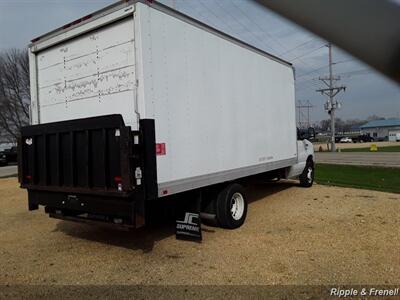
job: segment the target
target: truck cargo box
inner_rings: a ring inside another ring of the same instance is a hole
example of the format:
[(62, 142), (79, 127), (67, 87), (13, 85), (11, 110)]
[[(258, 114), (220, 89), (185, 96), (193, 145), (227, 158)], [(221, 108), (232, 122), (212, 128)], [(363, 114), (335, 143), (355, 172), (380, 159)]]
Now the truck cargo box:
[[(122, 1), (64, 26), (34, 40), (30, 46), (31, 92), (31, 126), (23, 130), (22, 153), (25, 157), (22, 166), (22, 185), (31, 190), (57, 191), (73, 188), (73, 192), (94, 192), (98, 187), (109, 193), (116, 187), (112, 176), (121, 176), (126, 182), (121, 191), (112, 191), (124, 194), (135, 191), (141, 183), (136, 182), (138, 172), (144, 174), (144, 184), (151, 186), (141, 197), (154, 199), (275, 170), (285, 170), (294, 176), (305, 167), (305, 159), (294, 169), (288, 169), (299, 163), (298, 145), (296, 136), (294, 69), (291, 64), (219, 31), (155, 1)], [(154, 170), (149, 168), (142, 151), (134, 164), (127, 156), (146, 139), (154, 144)], [(117, 139), (133, 147), (123, 150), (122, 144), (112, 144), (111, 136), (105, 143), (104, 137), (117, 130), (122, 134)], [(141, 125), (143, 120), (152, 120), (154, 139), (145, 137)], [(105, 151), (103, 147), (110, 147), (108, 161), (102, 161)], [(35, 140), (36, 146), (29, 148), (25, 142)], [(106, 122), (121, 124), (108, 129)], [(36, 172), (31, 181), (27, 181), (30, 172)], [(109, 170), (95, 172), (93, 166)], [(65, 131), (62, 126), (71, 127), (71, 131)], [(122, 163), (119, 157), (125, 157), (127, 163)], [(88, 118), (94, 122), (77, 121)], [(88, 123), (97, 125), (93, 130)], [(73, 147), (79, 147), (83, 152), (78, 151)]]
[(159, 197), (202, 186), (291, 165), (297, 160), (294, 90), (294, 73), (291, 65), (257, 49), (249, 46), (156, 3), (129, 2), (110, 8), (109, 13), (65, 29), (31, 45), (31, 62), (37, 72), (32, 74), (38, 90), (32, 94), (33, 123), (44, 123), (116, 113), (122, 115), (126, 124), (138, 131), (139, 118), (155, 119), (156, 143), (164, 149), (157, 157)]

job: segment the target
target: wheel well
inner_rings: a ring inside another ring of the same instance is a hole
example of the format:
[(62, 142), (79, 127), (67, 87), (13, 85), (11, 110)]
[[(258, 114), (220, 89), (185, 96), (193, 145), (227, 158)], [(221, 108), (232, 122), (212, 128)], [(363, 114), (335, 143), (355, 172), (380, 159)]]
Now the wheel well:
[(313, 162), (313, 156), (311, 155), (310, 154), (307, 158), (307, 162)]

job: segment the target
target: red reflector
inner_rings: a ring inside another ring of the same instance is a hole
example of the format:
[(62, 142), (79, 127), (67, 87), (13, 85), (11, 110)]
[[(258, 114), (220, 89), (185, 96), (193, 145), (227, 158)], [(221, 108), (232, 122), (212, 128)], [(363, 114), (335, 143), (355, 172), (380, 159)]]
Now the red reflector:
[(79, 19), (74, 21), (70, 24), (72, 25), (75, 25), (81, 22), (81, 19)]
[(156, 155), (166, 155), (166, 144), (164, 143), (157, 143), (156, 146)]
[(120, 176), (115, 176), (114, 179), (116, 183), (118, 183), (122, 182), (122, 177)]
[(30, 175), (26, 175), (26, 179), (31, 180), (32, 178), (32, 176)]
[(162, 193), (164, 195), (168, 194), (168, 190), (163, 190)]
[(82, 17), (82, 19), (80, 20), (84, 21), (89, 19), (93, 16), (90, 14), (89, 15)]
[(71, 25), (72, 24), (67, 24), (65, 25), (61, 28), (65, 29), (70, 27)]

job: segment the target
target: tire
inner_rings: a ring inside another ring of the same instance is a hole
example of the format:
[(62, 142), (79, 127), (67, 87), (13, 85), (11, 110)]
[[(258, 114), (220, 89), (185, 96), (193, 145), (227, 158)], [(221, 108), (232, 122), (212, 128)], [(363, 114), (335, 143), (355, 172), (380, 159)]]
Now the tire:
[(314, 164), (312, 160), (308, 160), (304, 169), (302, 173), (299, 178), (300, 180), (300, 186), (305, 187), (310, 187), (313, 185), (314, 179)]
[(244, 222), (246, 218), (247, 212), (247, 203), (244, 191), (244, 188), (240, 185), (235, 183), (231, 184), (222, 190), (218, 195), (216, 201), (216, 214), (218, 223), (220, 227), (230, 229), (235, 229), (240, 227)]

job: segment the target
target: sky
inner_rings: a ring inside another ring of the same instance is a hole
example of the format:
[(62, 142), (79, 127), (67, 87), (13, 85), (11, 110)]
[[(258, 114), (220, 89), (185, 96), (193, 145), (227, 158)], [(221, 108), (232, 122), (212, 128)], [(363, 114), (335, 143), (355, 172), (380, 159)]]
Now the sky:
[[(162, 0), (161, 2), (263, 50), (282, 58), (294, 64), (296, 71), (296, 100), (306, 104), (308, 100), (312, 107), (310, 111), (311, 123), (329, 118), (324, 109), (325, 97), (314, 90), (324, 87), (322, 82), (317, 78), (328, 75), (328, 49), (325, 41), (285, 19), (249, 0)], [(0, 0), (0, 50), (26, 47), (31, 39), (115, 2), (111, 0)], [(400, 86), (339, 49), (333, 46), (334, 74), (342, 77), (338, 84), (347, 86), (345, 93), (341, 92), (336, 98), (342, 104), (342, 108), (337, 111), (337, 117), (344, 119), (364, 119), (371, 115), (376, 115), (388, 118), (400, 118)]]

